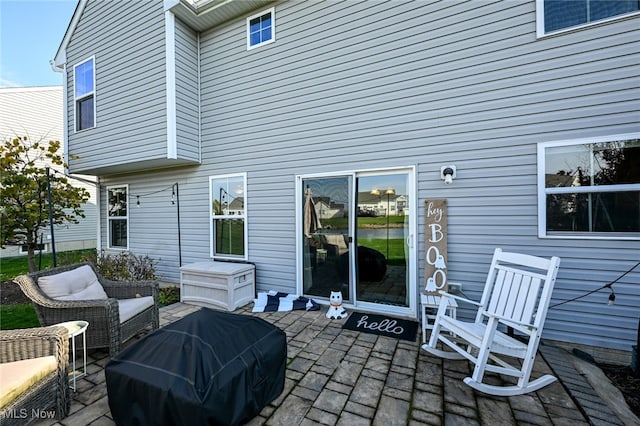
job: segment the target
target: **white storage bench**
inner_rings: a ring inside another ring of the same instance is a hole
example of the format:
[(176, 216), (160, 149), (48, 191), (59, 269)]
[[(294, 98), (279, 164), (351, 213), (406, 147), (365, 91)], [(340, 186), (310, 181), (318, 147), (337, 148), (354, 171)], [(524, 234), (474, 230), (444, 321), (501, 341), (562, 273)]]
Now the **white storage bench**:
[(241, 263), (206, 261), (183, 265), (180, 269), (181, 302), (213, 308), (220, 308), (232, 311), (253, 301), (255, 297), (255, 265)]

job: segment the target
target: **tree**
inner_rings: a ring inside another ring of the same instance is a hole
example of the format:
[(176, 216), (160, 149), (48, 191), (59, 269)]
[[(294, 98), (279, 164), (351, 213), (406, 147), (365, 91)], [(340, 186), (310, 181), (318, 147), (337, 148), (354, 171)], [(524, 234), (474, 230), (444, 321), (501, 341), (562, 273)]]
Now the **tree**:
[[(89, 193), (84, 188), (74, 187), (65, 175), (54, 172), (54, 166), (68, 168), (59, 152), (60, 141), (51, 141), (47, 143), (42, 141), (30, 142), (27, 137), (16, 137), (12, 139), (6, 139), (0, 147), (0, 247), (15, 245), (26, 245), (28, 250), (28, 261), (30, 273), (35, 271), (35, 253), (42, 231), (49, 227), (52, 219), (54, 225), (62, 225), (68, 223), (79, 223), (78, 217), (85, 218), (84, 212), (81, 206), (89, 200)], [(52, 166), (49, 172), (49, 181), (51, 189), (51, 219), (49, 215), (49, 210), (47, 186), (47, 168), (44, 164)]]

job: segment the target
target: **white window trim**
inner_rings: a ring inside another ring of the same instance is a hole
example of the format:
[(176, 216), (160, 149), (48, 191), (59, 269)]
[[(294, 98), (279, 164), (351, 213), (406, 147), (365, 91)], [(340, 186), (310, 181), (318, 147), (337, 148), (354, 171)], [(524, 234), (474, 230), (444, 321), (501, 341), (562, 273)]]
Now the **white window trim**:
[[(608, 235), (604, 233), (565, 233), (549, 235), (546, 229), (546, 195), (554, 193), (579, 193), (610, 192), (613, 186), (587, 187), (577, 187), (545, 188), (545, 172), (546, 168), (545, 159), (545, 152), (546, 148), (584, 144), (591, 144), (640, 138), (640, 133), (630, 133), (598, 137), (544, 142), (538, 143), (537, 150), (537, 160), (538, 168), (537, 172), (538, 200), (538, 237), (546, 239), (569, 239), (592, 240), (640, 240), (640, 235), (636, 236), (614, 233)], [(640, 190), (640, 184), (621, 184), (615, 186), (616, 191), (635, 191)]]
[[(246, 20), (246, 43), (247, 51), (275, 42), (276, 36), (276, 26), (275, 7), (267, 9), (248, 17)], [(262, 42), (252, 46), (250, 43), (250, 22), (251, 20), (269, 13), (271, 14), (272, 26), (272, 36), (270, 40)]]
[[(118, 185), (111, 185), (106, 187), (106, 202), (105, 204), (107, 224), (107, 232), (106, 236), (107, 248), (111, 250), (129, 251), (130, 233), (130, 218), (129, 214), (130, 210), (130, 197), (129, 184), (120, 184)], [(126, 211), (126, 216), (109, 216), (109, 191), (113, 188), (121, 188), (126, 187), (126, 196), (127, 200)], [(126, 219), (127, 223), (126, 231), (127, 235), (127, 247), (111, 246), (110, 232), (111, 230), (110, 221), (114, 219)]]
[(599, 20), (557, 30), (548, 32), (545, 32), (544, 25), (544, 0), (536, 0), (536, 36), (538, 39), (578, 31), (590, 27), (608, 24), (610, 22), (628, 19), (640, 15), (640, 11), (630, 12), (625, 14), (613, 16), (605, 19)]
[[(74, 133), (85, 131), (97, 127), (96, 106), (97, 105), (96, 98), (96, 65), (95, 56), (92, 56), (78, 63), (73, 66), (73, 88), (74, 110)], [(93, 91), (89, 92), (85, 94), (80, 98), (76, 98), (76, 68), (88, 62), (89, 61), (93, 61), (92, 75), (93, 83)], [(85, 129), (80, 130), (78, 129), (77, 114), (77, 103), (79, 99), (83, 99), (89, 96), (93, 96), (93, 126)]]
[[(247, 177), (247, 173), (237, 173), (233, 174), (228, 174), (209, 176), (209, 195), (208, 200), (209, 222), (210, 258), (215, 259), (242, 260), (248, 260), (248, 254), (249, 250), (248, 243), (248, 226), (247, 203), (248, 198)], [(242, 178), (244, 191), (244, 215), (214, 215), (210, 207), (213, 205), (213, 182), (218, 179), (236, 178), (238, 177)], [(239, 219), (243, 219), (244, 231), (244, 257), (221, 254), (216, 254), (215, 249), (214, 228), (213, 224), (215, 219)]]
[[(370, 175), (377, 175), (403, 173), (409, 173), (409, 185), (406, 190), (411, 200), (407, 206), (409, 213), (409, 235), (407, 239), (408, 249), (410, 253), (409, 279), (410, 285), (409, 292), (414, 295), (420, 285), (418, 281), (418, 255), (419, 241), (417, 234), (418, 199), (416, 186), (417, 178), (416, 165), (403, 166), (369, 169), (352, 169), (348, 170), (295, 175), (295, 194), (302, 194), (303, 188), (302, 183), (303, 179), (312, 179), (336, 176), (351, 176), (354, 182), (359, 177)], [(303, 197), (295, 196), (296, 260), (296, 292), (300, 295), (304, 293), (303, 284), (304, 260), (302, 256), (303, 227), (302, 225)], [(415, 318), (419, 298), (411, 297), (409, 308), (402, 308), (397, 311), (388, 311), (389, 314), (400, 314)], [(350, 218), (349, 229), (349, 234), (354, 235), (354, 223)], [(354, 183), (351, 187), (350, 197), (355, 197), (357, 189)], [(358, 306), (367, 308), (368, 303), (359, 301)], [(325, 303), (320, 299), (318, 303)], [(355, 307), (352, 305), (345, 305), (349, 307)], [(382, 305), (377, 305), (376, 310)]]

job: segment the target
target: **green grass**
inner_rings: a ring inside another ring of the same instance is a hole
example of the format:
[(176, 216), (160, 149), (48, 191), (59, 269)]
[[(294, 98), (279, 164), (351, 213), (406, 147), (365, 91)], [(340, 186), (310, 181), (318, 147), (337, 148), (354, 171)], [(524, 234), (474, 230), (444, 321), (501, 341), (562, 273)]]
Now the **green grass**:
[(0, 306), (0, 330), (9, 330), (36, 327), (40, 326), (37, 316), (33, 307), (31, 304), (18, 304), (20, 305)]
[(387, 264), (392, 265), (405, 265), (405, 239), (389, 239), (388, 252), (388, 257), (387, 254), (387, 240), (381, 239), (373, 239), (371, 240), (367, 240), (366, 243), (360, 242), (359, 245), (368, 247), (376, 250), (383, 254), (387, 259)]
[[(35, 310), (31, 304), (18, 304), (20, 305), (0, 306), (0, 330), (22, 329), (40, 326)], [(0, 258), (0, 280), (5, 281), (11, 280), (19, 275), (25, 274), (29, 272), (27, 256), (17, 256), (19, 257)], [(71, 251), (56, 253), (56, 262), (57, 266), (65, 265), (80, 262), (87, 258), (95, 258), (95, 249)], [(40, 269), (46, 269), (53, 266), (53, 257), (52, 253), (43, 253), (41, 258), (36, 256), (36, 267), (40, 266)]]
[[(383, 228), (387, 226), (387, 221), (388, 219), (389, 226), (393, 228), (403, 226), (408, 217), (404, 216), (396, 216), (392, 215), (387, 218), (386, 216), (374, 217), (357, 217), (357, 224), (358, 228)], [(348, 218), (330, 218), (326, 219), (324, 218), (320, 220), (323, 228), (344, 229), (348, 229)]]
[[(17, 276), (29, 272), (27, 255), (23, 256), (0, 258), (0, 280), (4, 281), (11, 280)], [(67, 265), (80, 262), (87, 258), (95, 258), (96, 249), (89, 249), (85, 250), (69, 251), (56, 253), (56, 262), (57, 266)], [(42, 270), (47, 269), (53, 266), (53, 257), (52, 253), (43, 253), (41, 258), (37, 253), (35, 259), (36, 268)]]
[(244, 220), (226, 219), (216, 221), (216, 253), (221, 254), (229, 254), (241, 256), (244, 255)]

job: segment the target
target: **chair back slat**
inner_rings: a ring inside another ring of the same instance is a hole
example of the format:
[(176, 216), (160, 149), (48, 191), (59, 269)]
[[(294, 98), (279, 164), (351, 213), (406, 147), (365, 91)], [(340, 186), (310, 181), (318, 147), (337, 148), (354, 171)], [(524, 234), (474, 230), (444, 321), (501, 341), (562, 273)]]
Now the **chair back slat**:
[[(511, 253), (498, 252), (495, 256), (485, 289), (484, 299), (487, 313), (498, 315), (505, 318), (504, 323), (528, 334), (530, 327), (510, 322), (510, 320), (535, 326), (540, 318), (538, 314), (541, 307), (544, 312), (543, 319), (546, 314), (548, 303), (548, 296), (553, 288), (555, 277), (550, 277), (547, 268), (553, 269), (553, 263), (548, 260), (526, 255)], [(537, 273), (538, 269), (543, 269), (545, 274)], [(540, 302), (544, 302), (544, 306), (539, 306)], [(512, 264), (523, 267), (518, 268)], [(545, 296), (541, 298), (543, 292)]]
[(540, 279), (534, 279), (529, 275), (521, 273), (516, 273), (512, 270), (499, 269), (494, 286), (493, 293), (488, 308), (488, 312), (497, 314), (506, 318), (521, 322), (530, 323), (535, 311), (535, 306), (540, 286)]

